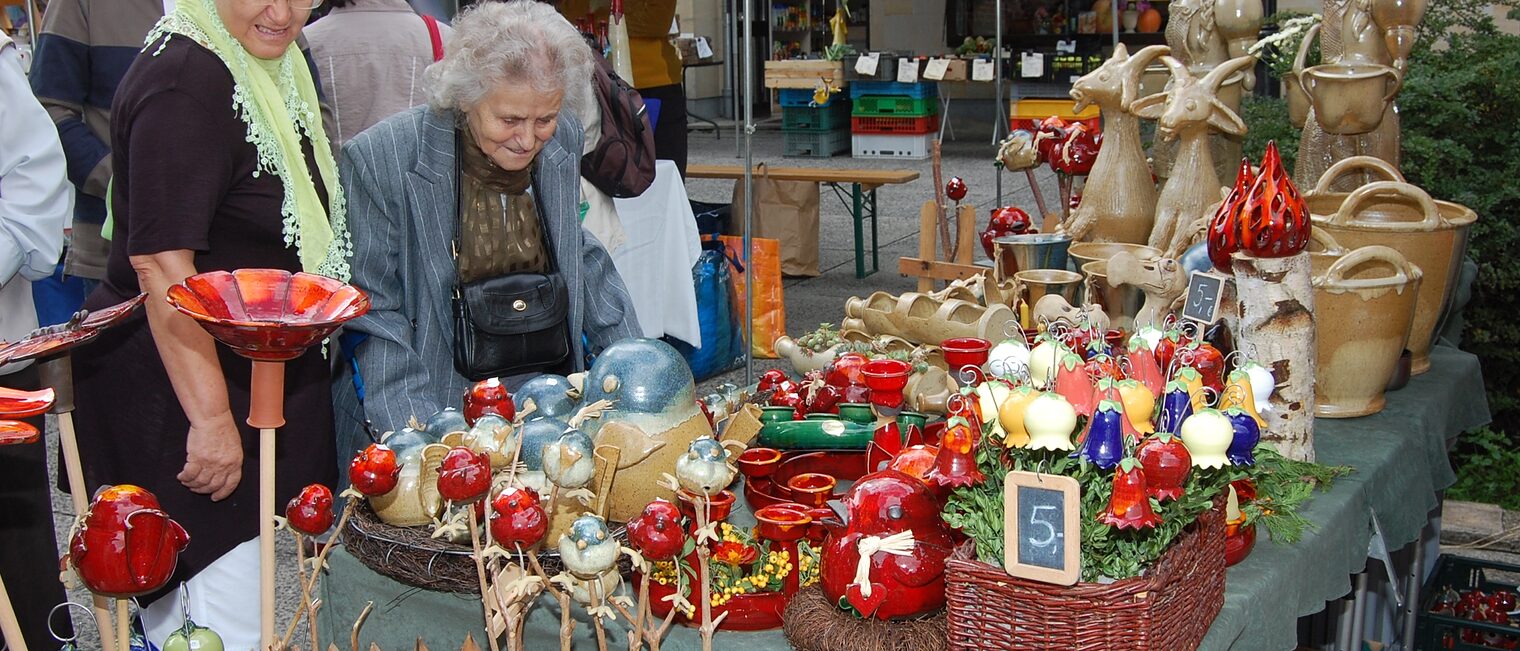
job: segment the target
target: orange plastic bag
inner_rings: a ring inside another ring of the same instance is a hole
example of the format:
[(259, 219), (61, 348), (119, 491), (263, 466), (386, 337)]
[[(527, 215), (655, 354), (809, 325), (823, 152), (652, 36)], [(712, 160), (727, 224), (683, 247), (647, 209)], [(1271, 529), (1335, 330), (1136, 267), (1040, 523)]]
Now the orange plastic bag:
[[(751, 348), (753, 356), (759, 358), (777, 358), (774, 345), (775, 340), (786, 334), (785, 323), (785, 310), (781, 271), (781, 248), (779, 240), (766, 238), (752, 238), (751, 275), (755, 280), (753, 296), (753, 338)], [(742, 236), (724, 236), (720, 238), (740, 262), (744, 261)], [(746, 275), (735, 269), (733, 286), (736, 292), (736, 305), (744, 306)], [(735, 315), (742, 324), (742, 315)]]

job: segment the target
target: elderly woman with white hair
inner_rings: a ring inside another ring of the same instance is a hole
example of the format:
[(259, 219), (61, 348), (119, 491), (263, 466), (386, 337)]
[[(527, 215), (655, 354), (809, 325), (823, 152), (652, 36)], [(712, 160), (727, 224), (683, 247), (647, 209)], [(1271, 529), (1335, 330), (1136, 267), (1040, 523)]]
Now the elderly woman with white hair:
[(370, 294), (373, 309), (348, 327), (364, 341), (352, 347), (353, 362), (344, 365), (333, 385), (340, 460), (370, 442), (368, 433), (395, 430), (459, 403), (472, 381), (499, 376), (511, 387), (536, 374), (583, 371), (586, 355), (639, 332), (631, 299), (607, 252), (578, 222), (583, 132), (576, 112), (591, 105), (592, 52), (577, 31), (549, 5), (526, 0), (477, 4), (457, 17), (447, 56), (427, 69), (430, 103), (393, 116), (360, 134), (343, 147), (341, 169), (353, 242), (352, 282)]

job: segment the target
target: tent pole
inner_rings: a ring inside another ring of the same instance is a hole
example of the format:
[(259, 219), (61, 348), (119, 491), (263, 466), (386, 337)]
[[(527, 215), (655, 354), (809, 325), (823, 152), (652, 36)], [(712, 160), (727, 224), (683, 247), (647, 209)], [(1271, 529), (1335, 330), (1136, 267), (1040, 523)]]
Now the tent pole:
[(743, 75), (744, 83), (742, 91), (744, 128), (743, 137), (744, 176), (743, 180), (745, 201), (744, 214), (743, 248), (745, 283), (745, 358), (746, 364), (745, 387), (754, 383), (754, 319), (753, 308), (755, 276), (753, 272), (752, 243), (754, 205), (752, 137), (754, 132), (753, 101), (754, 76), (753, 55), (753, 0), (742, 0), (744, 9), (743, 28)]

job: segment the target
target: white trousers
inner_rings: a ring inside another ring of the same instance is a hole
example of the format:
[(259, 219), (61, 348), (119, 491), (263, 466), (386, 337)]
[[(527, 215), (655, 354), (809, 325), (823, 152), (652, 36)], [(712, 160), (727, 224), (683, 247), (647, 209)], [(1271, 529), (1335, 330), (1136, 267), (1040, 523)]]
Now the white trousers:
[[(189, 616), (199, 625), (213, 629), (220, 635), (227, 651), (250, 651), (258, 649), (260, 641), (259, 571), (261, 566), (258, 541), (257, 537), (238, 545), (187, 581)], [(173, 632), (183, 626), (183, 594), (177, 590), (160, 598), (140, 613), (148, 641), (160, 647)]]

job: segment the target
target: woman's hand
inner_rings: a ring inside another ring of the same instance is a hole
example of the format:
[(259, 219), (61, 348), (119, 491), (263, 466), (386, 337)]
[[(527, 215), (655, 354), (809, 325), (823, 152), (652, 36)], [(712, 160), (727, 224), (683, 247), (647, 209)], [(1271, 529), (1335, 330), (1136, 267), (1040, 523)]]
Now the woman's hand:
[(229, 496), (240, 483), (243, 458), (242, 440), (237, 426), (229, 412), (225, 412), (205, 423), (192, 422), (187, 435), (186, 446), (186, 464), (176, 478), (194, 493), (209, 494), (213, 501), (219, 501)]

